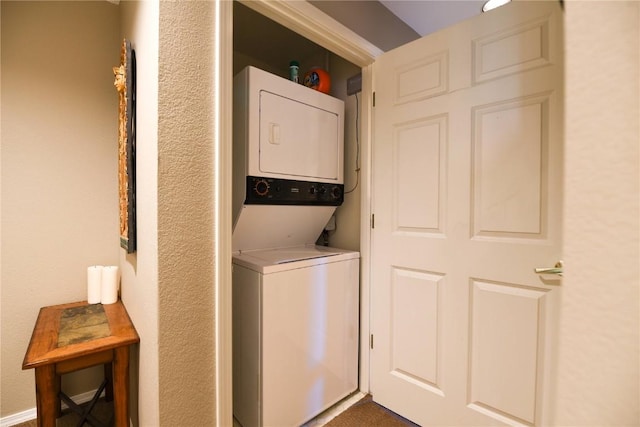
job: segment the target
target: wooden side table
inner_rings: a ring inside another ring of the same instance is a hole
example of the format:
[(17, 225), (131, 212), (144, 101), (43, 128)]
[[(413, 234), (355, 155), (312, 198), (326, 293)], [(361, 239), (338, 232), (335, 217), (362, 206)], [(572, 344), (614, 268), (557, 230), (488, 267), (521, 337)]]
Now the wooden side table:
[[(114, 401), (115, 427), (128, 427), (129, 423), (128, 405), (129, 401), (129, 352), (130, 346), (139, 342), (139, 337), (121, 300), (113, 304), (89, 306), (86, 301), (41, 308), (33, 332), (21, 369), (35, 369), (37, 411), (38, 427), (55, 427), (56, 419), (60, 414), (60, 388), (62, 375), (74, 371), (101, 364), (105, 365), (105, 373), (109, 381), (107, 388), (107, 397), (111, 398), (111, 389)], [(72, 321), (76, 312), (87, 311), (82, 307), (92, 307), (104, 312), (108, 325), (105, 333), (99, 334), (97, 338), (91, 334), (79, 335), (70, 340), (61, 340), (61, 325), (65, 333), (74, 328)]]

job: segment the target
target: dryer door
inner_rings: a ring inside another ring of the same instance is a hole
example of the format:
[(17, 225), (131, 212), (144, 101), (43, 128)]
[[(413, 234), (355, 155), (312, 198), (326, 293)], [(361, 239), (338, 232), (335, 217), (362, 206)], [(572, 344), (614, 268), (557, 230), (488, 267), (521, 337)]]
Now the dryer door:
[(342, 167), (340, 146), (342, 128), (338, 114), (286, 97), (263, 90), (260, 93), (260, 134), (259, 167), (261, 175), (276, 174), (281, 177), (292, 179), (338, 180), (340, 176), (339, 172)]

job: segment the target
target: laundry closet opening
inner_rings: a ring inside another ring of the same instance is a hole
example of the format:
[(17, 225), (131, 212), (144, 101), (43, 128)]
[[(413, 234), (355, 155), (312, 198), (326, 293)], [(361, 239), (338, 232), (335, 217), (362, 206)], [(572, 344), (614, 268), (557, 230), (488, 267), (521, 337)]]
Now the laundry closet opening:
[[(351, 88), (347, 92), (347, 80), (361, 72), (359, 67), (240, 3), (233, 2), (233, 182), (232, 235), (233, 403), (234, 417), (245, 427), (268, 425), (301, 425), (358, 389), (360, 278), (360, 163), (359, 118), (361, 96)], [(292, 81), (289, 68), (292, 63), (298, 65), (299, 81)], [(320, 75), (319, 88), (307, 82), (312, 73)]]

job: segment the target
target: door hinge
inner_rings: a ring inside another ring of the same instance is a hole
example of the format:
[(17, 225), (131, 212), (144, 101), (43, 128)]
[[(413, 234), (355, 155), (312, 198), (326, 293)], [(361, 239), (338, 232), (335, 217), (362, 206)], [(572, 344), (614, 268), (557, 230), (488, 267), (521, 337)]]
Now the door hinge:
[(373, 343), (374, 342), (374, 338), (373, 334), (370, 334), (370, 349), (373, 349), (374, 348)]
[(375, 214), (372, 214), (371, 217), (371, 228), (374, 229), (375, 227)]
[(373, 107), (375, 107), (375, 90), (372, 94), (373, 103)]

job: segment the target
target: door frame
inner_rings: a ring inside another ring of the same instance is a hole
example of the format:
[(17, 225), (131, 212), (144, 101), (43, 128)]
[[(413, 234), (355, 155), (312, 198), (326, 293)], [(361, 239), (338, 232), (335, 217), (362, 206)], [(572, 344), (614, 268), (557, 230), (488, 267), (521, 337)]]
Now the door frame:
[[(362, 99), (360, 111), (361, 182), (360, 265), (360, 307), (359, 391), (369, 393), (369, 352), (361, 350), (369, 349), (370, 273), (371, 164), (371, 130), (373, 81), (372, 64), (383, 51), (306, 1), (294, 2), (259, 0), (238, 0), (242, 4), (288, 28), (339, 56), (362, 68)], [(231, 263), (232, 253), (230, 232), (219, 238), (217, 246), (218, 275), (215, 284), (217, 299), (216, 316), (216, 411), (219, 425), (232, 425), (233, 419), (232, 384), (232, 331), (231, 309), (232, 303)], [(215, 94), (220, 111), (232, 111), (232, 98), (229, 93), (233, 83), (231, 65), (222, 68), (221, 64), (233, 64), (232, 38), (233, 30), (233, 8), (231, 2), (217, 2), (229, 4), (219, 9), (216, 39), (219, 90)], [(232, 174), (230, 158), (232, 142), (232, 116), (221, 115), (216, 137), (220, 154), (215, 161), (215, 169), (220, 171), (217, 189), (219, 193), (217, 206), (220, 222), (228, 219), (230, 231), (230, 215), (223, 212), (232, 194)]]

